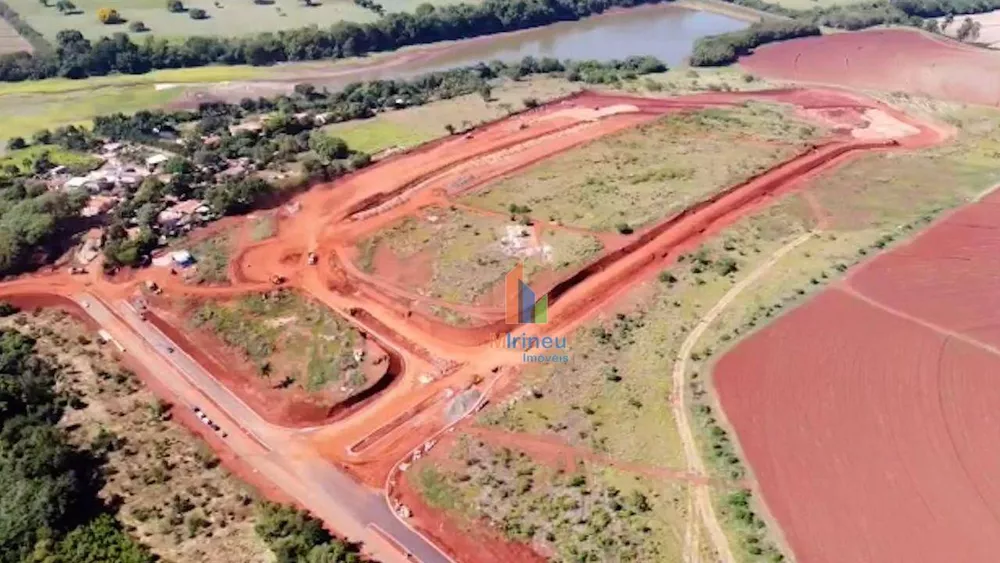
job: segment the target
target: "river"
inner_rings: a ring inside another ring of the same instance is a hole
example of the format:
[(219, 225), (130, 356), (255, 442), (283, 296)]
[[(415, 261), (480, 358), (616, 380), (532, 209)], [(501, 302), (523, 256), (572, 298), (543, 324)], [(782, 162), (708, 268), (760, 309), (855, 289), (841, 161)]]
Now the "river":
[(653, 55), (671, 66), (682, 64), (691, 53), (695, 42), (699, 37), (744, 29), (750, 25), (747, 21), (724, 15), (666, 4), (617, 10), (577, 21), (561, 22), (543, 27), (464, 40), (406, 48), (396, 52), (376, 55), (368, 59), (340, 62), (335, 70), (326, 69), (313, 76), (300, 72), (295, 73), (297, 77), (330, 87), (353, 81), (364, 81), (378, 79), (401, 79), (429, 72), (473, 65), (482, 61), (501, 60), (507, 62), (519, 60), (526, 56), (581, 60), (592, 59), (603, 61), (637, 55)]

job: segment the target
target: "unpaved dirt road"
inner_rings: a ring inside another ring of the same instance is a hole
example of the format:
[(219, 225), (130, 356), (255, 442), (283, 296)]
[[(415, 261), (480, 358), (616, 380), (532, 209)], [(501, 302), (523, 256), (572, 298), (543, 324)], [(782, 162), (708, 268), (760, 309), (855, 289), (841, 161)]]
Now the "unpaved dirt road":
[[(683, 446), (689, 472), (706, 477), (707, 472), (696, 443), (690, 420), (685, 388), (688, 359), (701, 337), (711, 324), (743, 291), (771, 269), (781, 258), (812, 237), (813, 232), (803, 234), (778, 250), (763, 264), (733, 286), (702, 318), (682, 344), (672, 373), (673, 387), (673, 408)], [(707, 486), (693, 485), (696, 508), (710, 536), (714, 549), (724, 563), (735, 563), (729, 544), (716, 515)], [(685, 561), (691, 561), (691, 547), (687, 546)], [(689, 519), (688, 526), (693, 523)]]

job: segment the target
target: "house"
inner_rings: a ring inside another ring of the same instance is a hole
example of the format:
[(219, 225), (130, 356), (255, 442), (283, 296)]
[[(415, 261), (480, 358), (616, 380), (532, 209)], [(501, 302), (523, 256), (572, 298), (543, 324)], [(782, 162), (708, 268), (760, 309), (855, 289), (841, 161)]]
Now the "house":
[(104, 213), (113, 207), (117, 200), (112, 197), (104, 195), (95, 195), (90, 198), (87, 204), (80, 213), (84, 217), (92, 217)]
[(65, 182), (63, 186), (66, 189), (79, 189), (84, 187), (88, 182), (88, 178), (77, 176), (79, 177), (74, 177)]
[(146, 158), (145, 162), (148, 167), (153, 168), (162, 164), (169, 160), (169, 157), (161, 153)]
[(251, 121), (229, 126), (230, 134), (235, 135), (242, 132), (260, 132), (264, 127), (263, 123), (258, 121)]
[(171, 257), (174, 263), (180, 266), (188, 266), (194, 263), (194, 259), (190, 252), (186, 250), (180, 250), (172, 253)]
[(192, 215), (201, 212), (197, 211), (205, 206), (203, 201), (193, 199), (179, 202), (160, 212), (157, 218), (157, 223), (166, 228), (171, 228), (183, 226), (191, 222)]

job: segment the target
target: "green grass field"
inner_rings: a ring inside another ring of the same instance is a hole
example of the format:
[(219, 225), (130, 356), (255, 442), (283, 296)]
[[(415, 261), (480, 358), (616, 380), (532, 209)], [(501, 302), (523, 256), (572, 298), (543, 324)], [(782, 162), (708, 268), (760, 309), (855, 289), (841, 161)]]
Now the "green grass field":
[(100, 159), (87, 154), (69, 151), (53, 145), (35, 145), (27, 148), (6, 153), (0, 160), (0, 171), (10, 165), (18, 166), (19, 171), (23, 172), (31, 169), (32, 162), (43, 153), (48, 153), (49, 160), (54, 164), (68, 167), (74, 172), (81, 173), (92, 170), (102, 163)]
[(132, 113), (139, 110), (161, 106), (171, 101), (182, 92), (178, 89), (157, 90), (151, 85), (101, 89), (95, 92), (83, 90), (54, 94), (18, 94), (0, 95), (0, 113), (3, 117), (3, 125), (0, 129), (0, 140), (17, 136), (28, 137), (37, 130), (71, 124), (89, 125), (93, 117), (116, 112)]
[[(258, 32), (297, 28), (313, 25), (331, 25), (339, 21), (364, 22), (374, 21), (378, 17), (372, 12), (357, 6), (350, 0), (322, 0), (312, 7), (307, 7), (301, 1), (278, 0), (272, 5), (258, 5), (246, 0), (188, 0), (183, 3), (188, 8), (202, 8), (210, 16), (206, 20), (192, 20), (187, 13), (171, 13), (166, 8), (165, 0), (78, 0), (74, 2), (82, 14), (64, 15), (57, 10), (53, 0), (48, 8), (36, 0), (8, 0), (9, 4), (33, 27), (49, 40), (53, 40), (58, 32), (65, 29), (77, 29), (91, 40), (117, 32), (126, 32), (135, 39), (150, 33), (160, 37), (180, 38), (191, 36), (238, 36)], [(106, 25), (99, 22), (96, 13), (102, 7), (115, 8), (126, 21), (143, 21), (151, 31), (139, 34), (128, 32), (127, 23), (116, 25)]]

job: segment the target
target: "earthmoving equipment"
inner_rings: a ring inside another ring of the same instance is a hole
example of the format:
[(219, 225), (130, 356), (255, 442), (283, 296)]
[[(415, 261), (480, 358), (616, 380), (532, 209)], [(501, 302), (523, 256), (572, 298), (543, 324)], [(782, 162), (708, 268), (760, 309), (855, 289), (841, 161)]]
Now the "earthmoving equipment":
[(146, 286), (149, 291), (157, 295), (162, 294), (162, 290), (155, 281), (149, 280), (146, 282)]
[(71, 275), (75, 275), (86, 274), (87, 272), (85, 268), (81, 267), (74, 266), (70, 268), (70, 273)]
[(284, 283), (285, 279), (284, 277), (280, 275), (275, 274), (270, 277), (270, 282), (275, 285), (279, 285), (283, 283)]
[(308, 255), (307, 261), (308, 265), (315, 265), (318, 261), (318, 257), (316, 253), (314, 252), (309, 252)]

